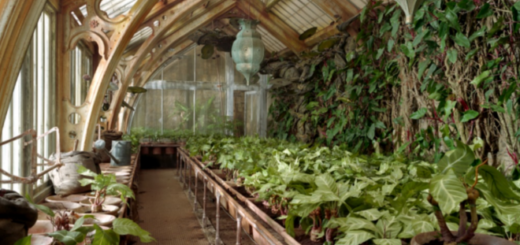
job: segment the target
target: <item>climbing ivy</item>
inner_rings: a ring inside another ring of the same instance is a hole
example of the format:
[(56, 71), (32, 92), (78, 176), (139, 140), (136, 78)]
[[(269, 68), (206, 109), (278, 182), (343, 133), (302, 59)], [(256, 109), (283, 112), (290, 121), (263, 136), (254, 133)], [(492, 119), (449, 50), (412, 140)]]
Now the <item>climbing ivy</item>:
[[(403, 12), (397, 4), (384, 4), (380, 1), (370, 1), (361, 13), (359, 34), (354, 38), (347, 35), (331, 38), (334, 42), (328, 48), (303, 54), (280, 69), (270, 69), (271, 61), (266, 62), (266, 71), (278, 79), (290, 80), (289, 83), (274, 84), (272, 91), (274, 102), (270, 109), (272, 135), (281, 138), (315, 142), (331, 146), (343, 144), (356, 151), (371, 153), (375, 151), (398, 151), (437, 161), (442, 157), (442, 152), (452, 149), (456, 140), (467, 143), (480, 138), (485, 142), (485, 147), (476, 153), (487, 158), (489, 152), (496, 163), (516, 164), (519, 150), (518, 134), (520, 109), (518, 93), (520, 2), (465, 0), (459, 1), (425, 0), (415, 13), (412, 23), (405, 25)], [(291, 80), (287, 66), (297, 68), (301, 79)]]

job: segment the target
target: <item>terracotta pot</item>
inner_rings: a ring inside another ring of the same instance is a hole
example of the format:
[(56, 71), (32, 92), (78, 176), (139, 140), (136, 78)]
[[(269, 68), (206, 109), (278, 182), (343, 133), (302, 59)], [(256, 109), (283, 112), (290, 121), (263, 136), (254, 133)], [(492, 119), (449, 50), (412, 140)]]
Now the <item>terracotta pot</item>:
[(102, 133), (103, 139), (104, 139), (106, 143), (105, 148), (110, 151), (112, 146), (112, 141), (115, 140), (121, 140), (122, 138), (123, 133), (118, 131), (106, 131)]
[(146, 155), (150, 154), (150, 148), (146, 146), (141, 146), (141, 153)]
[[(475, 234), (475, 236), (469, 241), (468, 245), (516, 245), (516, 243), (509, 241), (505, 239), (492, 236), (483, 234)], [(438, 239), (442, 235), (437, 231), (432, 232), (422, 233), (415, 236), (411, 241), (410, 245), (420, 245), (427, 244)], [(454, 231), (453, 234), (457, 234)]]
[(154, 147), (152, 150), (152, 154), (155, 155), (160, 155), (162, 154), (162, 150), (161, 147)]
[(166, 147), (165, 150), (165, 154), (170, 155), (176, 154), (175, 153), (175, 148), (173, 147)]

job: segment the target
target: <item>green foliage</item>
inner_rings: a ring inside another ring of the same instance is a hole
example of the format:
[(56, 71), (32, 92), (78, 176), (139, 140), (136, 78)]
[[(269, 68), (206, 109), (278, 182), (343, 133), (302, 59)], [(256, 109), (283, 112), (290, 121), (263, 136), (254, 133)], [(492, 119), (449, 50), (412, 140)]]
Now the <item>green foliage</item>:
[(78, 180), (82, 186), (91, 185), (91, 189), (96, 192), (94, 201), (92, 205), (99, 206), (103, 204), (104, 200), (104, 196), (109, 195), (113, 195), (120, 196), (123, 202), (126, 202), (126, 198), (135, 198), (133, 191), (126, 185), (117, 182), (115, 174), (97, 174), (82, 166), (78, 167), (78, 173), (82, 175), (92, 177), (92, 179), (85, 178)]

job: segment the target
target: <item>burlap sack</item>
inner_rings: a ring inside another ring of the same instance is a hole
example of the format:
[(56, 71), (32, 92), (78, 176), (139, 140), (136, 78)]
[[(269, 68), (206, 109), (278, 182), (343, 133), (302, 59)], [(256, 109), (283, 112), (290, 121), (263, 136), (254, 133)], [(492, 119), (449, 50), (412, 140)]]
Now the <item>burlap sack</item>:
[(0, 244), (5, 245), (11, 245), (27, 235), (27, 230), (35, 224), (38, 216), (37, 210), (24, 198), (16, 192), (10, 190), (0, 189)]
[[(68, 195), (78, 193), (86, 192), (90, 190), (90, 186), (82, 186), (79, 182), (80, 176), (78, 172), (79, 166), (83, 166), (96, 173), (101, 173), (99, 166), (100, 159), (95, 153), (89, 152), (74, 151), (61, 154), (61, 162), (65, 165), (48, 173), (53, 184), (56, 195)], [(50, 159), (54, 160), (56, 156), (52, 155)]]

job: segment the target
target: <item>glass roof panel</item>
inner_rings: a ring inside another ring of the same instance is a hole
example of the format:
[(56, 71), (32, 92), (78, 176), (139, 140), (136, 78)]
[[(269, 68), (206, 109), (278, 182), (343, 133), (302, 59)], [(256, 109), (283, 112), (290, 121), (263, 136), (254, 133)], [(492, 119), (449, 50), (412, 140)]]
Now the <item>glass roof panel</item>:
[(333, 22), (334, 22), (334, 18), (328, 14), (311, 0), (282, 0), (275, 5), (272, 10), (276, 15), (282, 19), (290, 26), (299, 33), (302, 33), (307, 30), (313, 27), (317, 27), (319, 30), (328, 26)]
[(261, 25), (257, 26), (257, 31), (261, 34), (262, 40), (264, 44), (266, 49), (270, 52), (278, 52), (282, 50), (286, 49), (286, 46), (273, 36), (266, 30), (261, 26), (259, 26)]
[[(100, 6), (101, 10), (106, 12), (109, 18), (114, 18), (122, 14), (127, 14), (133, 6), (137, 1), (138, 0), (102, 0)], [(80, 7), (80, 11), (86, 16), (87, 12), (86, 5)]]

